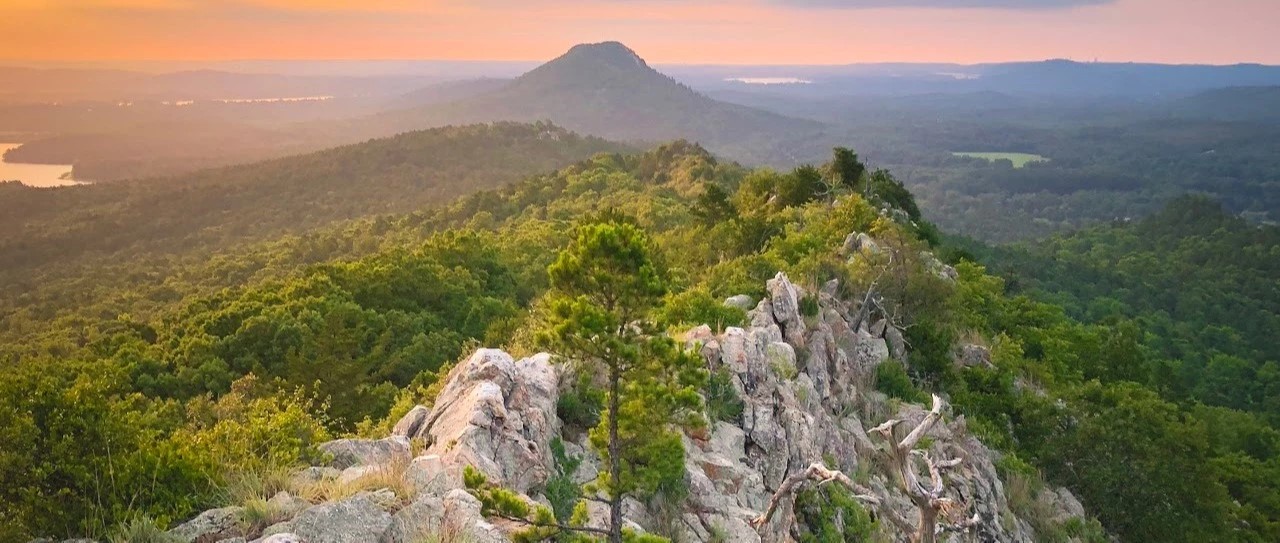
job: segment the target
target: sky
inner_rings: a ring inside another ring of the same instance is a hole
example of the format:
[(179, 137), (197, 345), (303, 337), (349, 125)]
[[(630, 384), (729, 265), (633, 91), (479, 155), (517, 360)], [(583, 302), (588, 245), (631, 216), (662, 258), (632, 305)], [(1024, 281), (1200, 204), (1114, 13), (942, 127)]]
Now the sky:
[(655, 64), (837, 64), (871, 62), (949, 62), (968, 63), (1050, 59), (1222, 64), (1249, 62), (1280, 64), (1280, 0), (0, 0), (0, 59), (30, 61), (84, 61), (306, 59), (547, 60), (577, 43), (620, 40)]

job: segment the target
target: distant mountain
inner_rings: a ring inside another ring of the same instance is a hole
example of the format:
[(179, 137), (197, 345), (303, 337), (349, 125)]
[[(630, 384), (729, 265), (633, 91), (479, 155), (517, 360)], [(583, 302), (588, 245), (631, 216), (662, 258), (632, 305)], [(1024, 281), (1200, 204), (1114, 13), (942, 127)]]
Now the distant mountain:
[(10, 274), (44, 265), (67, 266), (85, 257), (177, 252), (304, 231), (333, 222), (378, 214), (406, 213), (477, 191), (495, 188), (541, 172), (551, 171), (601, 152), (622, 152), (628, 147), (597, 138), (584, 137), (549, 124), (499, 123), (428, 130), (264, 162), (204, 171), (177, 177), (38, 190), (13, 183), (0, 183), (0, 284), (24, 274)]
[[(701, 90), (712, 92), (726, 90), (810, 98), (877, 95), (896, 96), (919, 94), (993, 92), (1017, 96), (1087, 98), (1107, 97), (1152, 98), (1173, 98), (1224, 87), (1280, 85), (1280, 67), (1254, 64), (1220, 65), (1174, 65), (1139, 63), (1080, 62), (1059, 59), (1043, 61), (968, 65), (954, 64), (863, 64), (839, 66), (705, 66), (672, 68), (671, 74)], [(782, 77), (804, 80), (804, 84), (782, 85), (747, 84), (741, 78)]]
[(487, 78), (482, 78), (443, 82), (434, 84), (406, 93), (391, 100), (386, 105), (386, 109), (409, 109), (457, 101), (480, 95), (487, 94), (501, 89), (510, 84), (513, 79), (507, 78)]
[(617, 42), (577, 45), (565, 54), (521, 76), (495, 91), (458, 101), (408, 110), (387, 112), (376, 116), (362, 129), (374, 133), (436, 125), (498, 120), (527, 121), (546, 119), (573, 130), (615, 140), (654, 141), (683, 138), (699, 142), (715, 152), (747, 162), (776, 162), (779, 143), (821, 132), (823, 125), (815, 121), (793, 118), (737, 104), (718, 101), (697, 92), (650, 67), (637, 53)]
[(1177, 101), (1172, 106), (1174, 115), (1179, 116), (1228, 121), (1245, 121), (1275, 123), (1280, 123), (1280, 86), (1254, 86), (1250, 87), (1233, 87), (1208, 91)]

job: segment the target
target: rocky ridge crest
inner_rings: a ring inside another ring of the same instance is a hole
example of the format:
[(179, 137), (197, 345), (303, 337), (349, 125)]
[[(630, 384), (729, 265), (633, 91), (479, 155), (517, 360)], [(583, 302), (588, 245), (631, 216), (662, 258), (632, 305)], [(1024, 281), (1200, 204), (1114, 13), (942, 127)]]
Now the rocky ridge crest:
[[(818, 314), (804, 317), (799, 309), (806, 293), (781, 273), (767, 284), (768, 295), (748, 312), (748, 326), (716, 332), (703, 325), (686, 334), (687, 346), (698, 349), (711, 370), (728, 372), (744, 407), (740, 422), (714, 422), (707, 431), (685, 436), (685, 468), (690, 497), (672, 520), (631, 499), (627, 505), (626, 523), (637, 529), (662, 532), (680, 541), (793, 541), (795, 516), (788, 499), (763, 527), (752, 525), (785, 479), (816, 462), (855, 476), (881, 503), (868, 509), (879, 517), (916, 518), (916, 507), (877, 458), (885, 444), (867, 430), (893, 417), (913, 427), (926, 417), (926, 407), (892, 400), (873, 388), (876, 368), (890, 358), (907, 358), (908, 349), (898, 328), (835, 296), (836, 285), (830, 283), (817, 293)], [(599, 467), (584, 438), (565, 436), (556, 411), (557, 399), (570, 380), (546, 353), (517, 360), (503, 351), (482, 348), (453, 368), (433, 407), (417, 406), (394, 427), (393, 435), (381, 440), (339, 440), (322, 446), (334, 459), (330, 465), (307, 469), (298, 477), (354, 483), (372, 479), (399, 490), (367, 490), (336, 501), (312, 505), (287, 495), (272, 498), (293, 504), (289, 518), (251, 535), (266, 543), (364, 541), (383, 543), (411, 543), (433, 537), (482, 543), (506, 541), (519, 526), (482, 517), (479, 501), (463, 489), (462, 470), (470, 465), (494, 482), (544, 504), (543, 488), (556, 469), (550, 442), (560, 436), (569, 453), (585, 459), (573, 477), (579, 483), (593, 479)], [(935, 457), (963, 459), (947, 474), (945, 497), (964, 506), (963, 516), (975, 518), (966, 530), (941, 534), (938, 541), (1036, 542), (1031, 520), (1016, 517), (995, 465), (1000, 456), (968, 432), (963, 417), (945, 417), (929, 431), (926, 449)], [(228, 524), (237, 513), (233, 507), (206, 512), (170, 532), (189, 542), (243, 542)], [(1083, 508), (1065, 489), (1043, 493), (1059, 521), (1084, 516)], [(882, 527), (892, 541), (909, 542), (910, 534), (883, 520)], [(602, 525), (608, 514), (593, 503), (592, 524)]]

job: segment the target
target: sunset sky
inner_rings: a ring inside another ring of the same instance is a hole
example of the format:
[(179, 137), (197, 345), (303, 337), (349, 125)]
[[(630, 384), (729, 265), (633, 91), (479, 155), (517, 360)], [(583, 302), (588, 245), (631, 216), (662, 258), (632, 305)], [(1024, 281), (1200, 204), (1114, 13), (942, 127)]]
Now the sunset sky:
[(0, 0), (0, 59), (28, 61), (302, 59), (386, 59), (545, 60), (577, 43), (619, 39), (654, 63), (803, 64), (916, 61), (977, 62), (1059, 58), (1221, 64), (1241, 62), (1280, 64), (1280, 0)]

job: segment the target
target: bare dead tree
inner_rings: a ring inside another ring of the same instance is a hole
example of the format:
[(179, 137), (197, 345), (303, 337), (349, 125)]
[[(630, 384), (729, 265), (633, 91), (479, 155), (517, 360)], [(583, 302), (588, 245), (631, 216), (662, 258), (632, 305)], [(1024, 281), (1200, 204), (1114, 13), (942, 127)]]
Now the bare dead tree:
[[(898, 484), (917, 507), (919, 515), (913, 540), (918, 543), (935, 543), (938, 530), (938, 518), (955, 519), (963, 514), (964, 508), (953, 500), (943, 496), (945, 489), (942, 472), (960, 465), (964, 459), (936, 460), (926, 451), (914, 450), (920, 440), (941, 419), (944, 402), (939, 396), (933, 394), (931, 410), (922, 421), (899, 442), (894, 443), (894, 429), (904, 421), (897, 419), (892, 419), (870, 430), (882, 436), (888, 444), (887, 453), (890, 468)], [(962, 530), (977, 524), (979, 519), (975, 513), (973, 517), (945, 525), (943, 529)], [(922, 460), (930, 477), (927, 484), (917, 476), (916, 464)]]
[[(891, 509), (879, 507), (879, 514), (906, 532), (913, 533), (912, 540), (917, 543), (935, 543), (939, 531), (938, 518), (955, 519), (962, 515), (964, 508), (953, 500), (943, 496), (945, 488), (941, 472), (961, 465), (963, 458), (937, 461), (926, 451), (914, 450), (918, 443), (941, 418), (945, 402), (934, 394), (932, 409), (921, 422), (900, 441), (894, 442), (894, 429), (904, 421), (892, 419), (871, 430), (887, 440), (888, 447), (885, 452), (895, 479), (919, 510), (919, 518), (914, 525)], [(882, 506), (882, 501), (869, 490), (853, 481), (840, 471), (830, 469), (819, 463), (814, 463), (805, 470), (793, 474), (786, 478), (771, 498), (766, 511), (751, 522), (758, 531), (768, 523), (784, 499), (793, 499), (795, 493), (806, 484), (813, 483), (820, 486), (833, 482), (841, 483), (854, 492), (855, 499), (872, 506)], [(980, 519), (976, 514), (969, 518), (945, 524), (940, 528), (944, 531), (963, 531), (977, 524)], [(923, 461), (930, 477), (927, 484), (916, 475), (917, 461)]]

